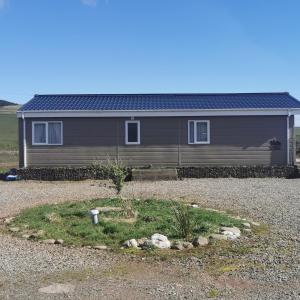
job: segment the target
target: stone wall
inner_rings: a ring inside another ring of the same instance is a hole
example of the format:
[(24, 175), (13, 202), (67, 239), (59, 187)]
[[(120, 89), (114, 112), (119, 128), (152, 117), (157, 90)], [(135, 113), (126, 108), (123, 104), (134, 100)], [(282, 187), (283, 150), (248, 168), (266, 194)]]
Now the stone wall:
[[(19, 175), (21, 179), (28, 180), (53, 181), (61, 181), (65, 180), (70, 181), (76, 181), (90, 179), (98, 179), (96, 180), (111, 179), (111, 174), (109, 169), (105, 167), (96, 167), (90, 166), (88, 167), (83, 167), (75, 168), (71, 167), (61, 168), (33, 168), (21, 169), (17, 170), (17, 175)], [(131, 180), (131, 170), (123, 168), (126, 173), (126, 180)]]
[(296, 166), (235, 166), (229, 167), (225, 166), (223, 167), (184, 167), (178, 168), (178, 177), (181, 178), (237, 178), (263, 178), (267, 177), (288, 178), (293, 178), (298, 177), (299, 174)]
[[(272, 177), (283, 178), (295, 178), (299, 177), (299, 169), (295, 166), (237, 166), (231, 167), (226, 166), (222, 167), (183, 167), (177, 168), (177, 173), (179, 178), (259, 178)], [(67, 168), (34, 168), (20, 169), (15, 172), (19, 175), (21, 179), (28, 180), (55, 181), (69, 180), (74, 181), (90, 179), (94, 179), (98, 180), (105, 179), (110, 179), (111, 175), (109, 169), (103, 166), (97, 167), (90, 166), (86, 167), (75, 168), (71, 167)], [(130, 181), (132, 178), (132, 171), (130, 168), (126, 169), (124, 167), (124, 172), (126, 172), (126, 181)]]

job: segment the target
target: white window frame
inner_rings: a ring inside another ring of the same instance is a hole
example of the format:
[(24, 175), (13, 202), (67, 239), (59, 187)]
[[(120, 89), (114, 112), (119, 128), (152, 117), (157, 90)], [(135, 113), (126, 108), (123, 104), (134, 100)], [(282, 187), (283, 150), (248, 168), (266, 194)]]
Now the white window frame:
[[(54, 146), (63, 145), (63, 121), (33, 121), (32, 124), (32, 145), (45, 145)], [(48, 124), (51, 123), (60, 123), (61, 125), (61, 143), (53, 144), (54, 143), (49, 144), (48, 141)], [(45, 124), (46, 136), (46, 142), (44, 143), (36, 143), (35, 140), (35, 133), (34, 126), (36, 124)]]
[[(126, 120), (125, 123), (125, 144), (128, 145), (139, 145), (140, 143), (140, 121), (138, 120)], [(128, 124), (131, 124), (129, 123), (133, 123), (137, 124), (137, 142), (128, 142)]]
[[(188, 120), (188, 144), (210, 144), (210, 120)], [(207, 141), (197, 141), (197, 123), (206, 123), (207, 125)], [(194, 142), (191, 142), (190, 139), (190, 123), (193, 122), (194, 122)]]

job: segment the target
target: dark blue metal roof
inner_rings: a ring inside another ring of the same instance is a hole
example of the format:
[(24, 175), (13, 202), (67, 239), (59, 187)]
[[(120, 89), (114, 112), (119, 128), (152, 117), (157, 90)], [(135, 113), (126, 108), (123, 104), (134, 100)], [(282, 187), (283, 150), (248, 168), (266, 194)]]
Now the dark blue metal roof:
[(220, 110), (225, 109), (283, 109), (300, 108), (300, 102), (287, 93), (227, 93), (225, 94), (76, 94), (44, 95), (35, 95), (33, 99), (21, 107), (20, 111), (84, 111), (89, 110), (120, 111), (131, 110), (135, 111), (144, 110), (193, 110), (216, 109)]

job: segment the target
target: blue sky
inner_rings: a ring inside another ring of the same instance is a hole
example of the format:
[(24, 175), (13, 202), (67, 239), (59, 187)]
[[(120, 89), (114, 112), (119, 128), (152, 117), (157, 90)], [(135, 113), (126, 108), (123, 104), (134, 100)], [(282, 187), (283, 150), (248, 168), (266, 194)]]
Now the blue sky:
[(288, 91), (300, 100), (300, 0), (254, 0), (250, 1), (234, 0), (45, 0), (0, 0), (0, 98), (25, 103), (34, 93), (112, 93), (167, 92), (243, 92)]

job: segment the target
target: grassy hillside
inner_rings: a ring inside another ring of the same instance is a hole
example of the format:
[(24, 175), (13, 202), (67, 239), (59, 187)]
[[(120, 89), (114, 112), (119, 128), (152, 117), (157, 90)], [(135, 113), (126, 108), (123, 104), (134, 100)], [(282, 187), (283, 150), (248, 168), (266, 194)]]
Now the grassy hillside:
[(0, 100), (0, 106), (15, 106), (18, 104), (15, 104), (15, 103), (4, 100)]
[(0, 107), (0, 171), (4, 168), (10, 168), (18, 166), (18, 124), (16, 115), (16, 111), (19, 106), (14, 105), (12, 106), (4, 106)]
[(1, 111), (0, 113), (0, 151), (6, 150), (10, 151), (14, 151), (18, 150), (18, 146), (17, 145), (18, 141), (17, 120), (16, 115), (11, 113), (1, 114)]

